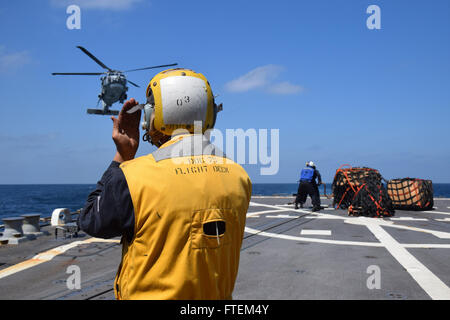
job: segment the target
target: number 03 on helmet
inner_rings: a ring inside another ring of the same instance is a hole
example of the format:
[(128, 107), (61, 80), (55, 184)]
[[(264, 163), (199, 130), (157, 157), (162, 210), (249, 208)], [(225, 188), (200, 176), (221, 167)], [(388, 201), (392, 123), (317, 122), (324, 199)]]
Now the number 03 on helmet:
[(194, 124), (198, 124), (201, 120), (202, 133), (214, 127), (217, 113), (223, 107), (215, 104), (214, 98), (210, 84), (204, 75), (188, 69), (170, 69), (159, 73), (151, 80), (147, 87), (146, 93), (148, 106), (144, 108), (144, 120), (142, 125), (144, 130), (149, 130), (151, 113), (155, 112), (154, 121), (154, 125), (155, 129), (169, 136), (177, 129), (184, 129), (194, 134)]

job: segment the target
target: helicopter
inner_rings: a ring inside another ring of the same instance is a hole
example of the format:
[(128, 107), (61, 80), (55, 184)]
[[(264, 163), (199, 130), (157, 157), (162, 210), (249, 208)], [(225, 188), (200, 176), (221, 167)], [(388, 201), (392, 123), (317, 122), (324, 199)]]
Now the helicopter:
[(87, 109), (87, 114), (108, 115), (118, 115), (120, 111), (108, 109), (116, 102), (123, 103), (127, 98), (127, 89), (128, 91), (127, 82), (136, 87), (140, 87), (135, 83), (127, 79), (123, 73), (165, 67), (176, 66), (178, 63), (134, 69), (124, 71), (114, 70), (108, 67), (85, 48), (81, 46), (76, 46), (82, 51), (107, 71), (105, 72), (85, 73), (52, 73), (52, 75), (105, 75), (101, 77), (101, 84), (102, 90), (98, 97), (97, 107), (100, 101), (102, 101), (103, 109)]

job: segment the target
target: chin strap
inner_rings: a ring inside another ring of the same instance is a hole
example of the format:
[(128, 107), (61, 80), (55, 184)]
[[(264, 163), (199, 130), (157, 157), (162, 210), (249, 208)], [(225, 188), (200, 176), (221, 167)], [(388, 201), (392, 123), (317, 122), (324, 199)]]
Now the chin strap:
[(169, 140), (168, 138), (165, 142), (164, 140), (166, 136), (164, 134), (157, 142), (153, 142), (153, 140), (150, 135), (149, 132), (145, 132), (142, 137), (143, 141), (145, 141), (151, 143), (153, 145), (154, 145), (159, 148), (162, 145), (167, 141)]

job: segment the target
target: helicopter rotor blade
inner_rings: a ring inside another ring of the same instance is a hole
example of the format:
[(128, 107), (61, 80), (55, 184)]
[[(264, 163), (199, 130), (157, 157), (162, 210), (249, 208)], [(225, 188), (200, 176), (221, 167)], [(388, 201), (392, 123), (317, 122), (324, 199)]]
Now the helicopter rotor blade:
[(140, 86), (131, 81), (127, 79), (127, 82), (133, 85), (134, 86), (139, 88)]
[(112, 70), (104, 64), (97, 58), (91, 53), (88, 50), (81, 46), (77, 46), (77, 48), (79, 48), (81, 50), (92, 59), (98, 64), (105, 69), (109, 70), (110, 71), (114, 71)]
[(124, 72), (131, 72), (135, 71), (151, 69), (165, 67), (174, 66), (178, 65), (178, 63), (174, 63), (174, 64), (161, 65), (157, 66), (148, 67), (135, 69), (123, 71)]
[(100, 75), (105, 73), (52, 73), (52, 75)]

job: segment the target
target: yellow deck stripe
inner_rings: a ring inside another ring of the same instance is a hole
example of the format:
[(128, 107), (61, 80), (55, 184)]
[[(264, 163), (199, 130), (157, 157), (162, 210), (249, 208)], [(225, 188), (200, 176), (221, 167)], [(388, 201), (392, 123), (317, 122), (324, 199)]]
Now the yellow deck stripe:
[(39, 254), (28, 260), (19, 263), (7, 268), (0, 270), (0, 279), (1, 279), (16, 273), (27, 269), (45, 262), (52, 260), (56, 256), (65, 252), (79, 245), (84, 244), (95, 242), (106, 242), (119, 243), (121, 240), (110, 239), (91, 238), (81, 241), (75, 241), (71, 243), (54, 248)]

